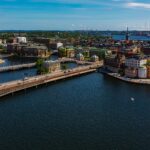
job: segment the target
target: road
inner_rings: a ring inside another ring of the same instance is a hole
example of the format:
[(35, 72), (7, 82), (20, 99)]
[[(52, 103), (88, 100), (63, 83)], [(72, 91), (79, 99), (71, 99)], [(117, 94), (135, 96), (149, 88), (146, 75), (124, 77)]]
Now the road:
[(75, 68), (73, 69), (69, 69), (65, 71), (61, 71), (61, 70), (57, 72), (52, 73), (44, 75), (34, 76), (35, 77), (26, 78), (22, 80), (19, 80), (5, 83), (1, 84), (0, 85), (0, 97), (13, 93), (19, 91), (40, 85), (54, 81), (71, 77), (96, 71), (96, 69), (102, 66), (102, 64), (94, 64), (92, 65), (84, 66)]

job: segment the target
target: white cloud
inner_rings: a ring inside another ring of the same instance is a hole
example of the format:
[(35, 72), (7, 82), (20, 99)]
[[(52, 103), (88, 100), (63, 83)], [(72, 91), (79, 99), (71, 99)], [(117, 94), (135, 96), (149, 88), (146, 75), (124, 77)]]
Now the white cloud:
[(150, 3), (142, 3), (130, 2), (131, 3), (127, 3), (127, 7), (134, 8), (139, 8), (150, 9)]

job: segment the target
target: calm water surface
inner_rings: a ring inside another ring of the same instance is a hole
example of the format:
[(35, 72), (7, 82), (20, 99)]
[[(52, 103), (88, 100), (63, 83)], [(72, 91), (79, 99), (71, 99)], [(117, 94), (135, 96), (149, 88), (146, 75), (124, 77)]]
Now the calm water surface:
[[(150, 37), (146, 36), (131, 36), (133, 35), (129, 36), (129, 39), (132, 40), (137, 40), (150, 41)], [(113, 37), (112, 35), (113, 39), (118, 40), (125, 40), (126, 36), (125, 38), (125, 35), (113, 35)]]
[[(150, 97), (149, 86), (139, 86), (125, 83), (117, 80), (110, 77), (104, 76), (98, 73), (93, 73), (88, 75), (61, 81), (45, 86), (19, 93), (9, 97), (1, 98), (0, 107), (0, 149), (3, 150), (48, 150), (48, 149), (55, 150), (125, 150), (149, 150), (150, 146), (149, 142), (150, 138)], [(135, 97), (135, 101), (131, 101), (131, 97)]]

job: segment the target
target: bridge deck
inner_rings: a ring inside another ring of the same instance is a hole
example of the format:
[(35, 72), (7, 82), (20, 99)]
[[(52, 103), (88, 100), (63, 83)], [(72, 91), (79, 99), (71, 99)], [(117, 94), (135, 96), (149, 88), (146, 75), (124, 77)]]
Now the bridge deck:
[(76, 76), (83, 74), (84, 74), (96, 71), (96, 69), (102, 66), (102, 64), (95, 64), (91, 65), (85, 66), (74, 68), (75, 69), (70, 69), (65, 71), (61, 71), (49, 74), (37, 76), (32, 77), (25, 80), (19, 80), (6, 83), (2, 84), (0, 84), (0, 97), (16, 92), (33, 87), (47, 83), (54, 81), (71, 77)]

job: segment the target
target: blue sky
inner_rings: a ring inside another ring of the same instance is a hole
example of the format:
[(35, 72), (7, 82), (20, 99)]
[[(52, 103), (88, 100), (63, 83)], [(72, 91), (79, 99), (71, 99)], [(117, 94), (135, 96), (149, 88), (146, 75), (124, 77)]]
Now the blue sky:
[(128, 25), (131, 30), (141, 30), (150, 29), (150, 0), (0, 0), (0, 16), (1, 14), (0, 23), (0, 30), (38, 30), (36, 29), (43, 30), (75, 30), (79, 29), (84, 30), (124, 30)]

